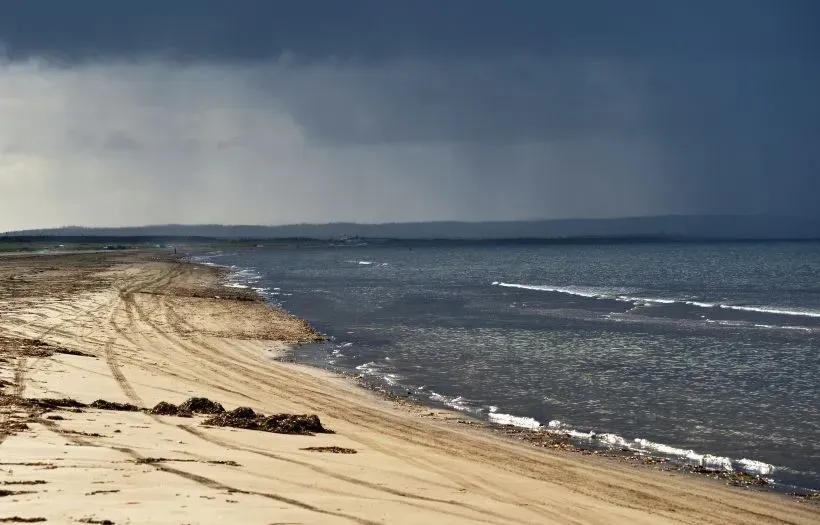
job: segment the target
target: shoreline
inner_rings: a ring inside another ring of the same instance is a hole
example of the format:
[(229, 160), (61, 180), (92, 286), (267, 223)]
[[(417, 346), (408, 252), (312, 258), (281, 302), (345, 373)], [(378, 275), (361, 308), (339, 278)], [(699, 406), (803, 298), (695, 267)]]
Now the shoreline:
[[(596, 432), (585, 432), (560, 425), (556, 427), (538, 424), (538, 428), (514, 423), (502, 423), (493, 419), (493, 411), (486, 417), (470, 410), (460, 410), (451, 406), (446, 402), (413, 395), (401, 385), (394, 385), (367, 374), (325, 366), (317, 362), (299, 362), (294, 348), (276, 360), (314, 368), (344, 377), (362, 388), (401, 405), (411, 405), (449, 412), (455, 420), (469, 420), (471, 424), (480, 424), (486, 432), (505, 438), (509, 437), (529, 443), (536, 447), (558, 448), (564, 451), (596, 456), (658, 468), (668, 472), (677, 472), (688, 475), (694, 474), (732, 486), (787, 495), (796, 499), (820, 501), (820, 491), (809, 488), (781, 484), (771, 477), (772, 470), (778, 467), (753, 459), (734, 460), (705, 453), (700, 454), (660, 443), (649, 442), (656, 448), (674, 449), (679, 455), (663, 453), (632, 446), (628, 440), (616, 434)], [(283, 308), (260, 292), (266, 288), (255, 287), (251, 281), (239, 277), (252, 269), (223, 265), (213, 262), (192, 261), (185, 257), (190, 264), (202, 264), (222, 270), (225, 286), (244, 289), (276, 308)], [(538, 423), (527, 415), (497, 414), (504, 419)], [(332, 344), (332, 336), (323, 335), (327, 340), (311, 343), (319, 346)], [(736, 464), (742, 465), (751, 464), (754, 468), (735, 468)], [(702, 456), (702, 461), (695, 461), (690, 455)], [(205, 259), (208, 255), (195, 257)]]
[[(39, 260), (14, 258), (0, 262), (0, 335), (18, 341), (42, 341), (40, 353), (4, 346), (2, 386), (18, 400), (2, 405), (6, 431), (0, 443), (0, 474), (8, 484), (0, 517), (41, 515), (49, 521), (70, 522), (89, 517), (114, 521), (201, 522), (415, 523), (422, 521), (457, 523), (725, 523), (815, 523), (820, 517), (820, 508), (776, 494), (733, 489), (705, 480), (573, 453), (536, 449), (460, 422), (465, 414), (404, 405), (383, 399), (321, 369), (278, 362), (289, 344), (312, 341), (319, 335), (288, 314), (259, 302), (216, 293), (216, 272), (151, 254), (87, 254), (71, 256), (40, 256)], [(229, 410), (243, 405), (264, 413), (316, 414), (334, 434), (294, 435), (202, 426), (203, 416), (187, 418), (91, 408), (34, 410), (21, 404), (19, 399), (65, 397), (87, 404), (97, 399), (149, 408), (161, 401), (179, 403), (197, 394), (216, 400)], [(308, 449), (334, 448), (357, 451), (353, 454), (322, 454)]]

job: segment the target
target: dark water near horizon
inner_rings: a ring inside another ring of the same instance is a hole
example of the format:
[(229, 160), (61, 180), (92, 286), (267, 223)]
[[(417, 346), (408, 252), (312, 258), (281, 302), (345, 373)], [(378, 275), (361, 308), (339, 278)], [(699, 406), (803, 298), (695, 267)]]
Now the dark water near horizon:
[(563, 429), (581, 440), (596, 431), (600, 442), (716, 467), (743, 470), (773, 478), (780, 489), (805, 488), (820, 489), (820, 243), (731, 243), (564, 246), (353, 247), (299, 250), (251, 250), (213, 254), (204, 260), (239, 269), (234, 282), (260, 288), (267, 298), (309, 321), (333, 339), (330, 344), (299, 350), (296, 358), (315, 365), (359, 373), (429, 402), (502, 423)]

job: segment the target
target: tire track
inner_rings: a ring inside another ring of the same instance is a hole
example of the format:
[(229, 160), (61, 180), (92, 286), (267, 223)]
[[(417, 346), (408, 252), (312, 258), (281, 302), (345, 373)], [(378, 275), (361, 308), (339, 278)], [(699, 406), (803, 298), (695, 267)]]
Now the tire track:
[(76, 445), (94, 447), (103, 447), (120, 452), (130, 457), (134, 460), (149, 465), (156, 470), (185, 479), (215, 490), (261, 497), (283, 503), (312, 512), (342, 518), (361, 525), (382, 525), (381, 523), (336, 511), (321, 508), (296, 499), (271, 493), (241, 489), (228, 485), (220, 481), (155, 462), (145, 463), (146, 457), (127, 447), (101, 445), (89, 439), (63, 431), (54, 421), (44, 420), (37, 421), (45, 427)]
[[(266, 492), (239, 489), (228, 485), (220, 481), (210, 478), (158, 463), (151, 463), (151, 466), (160, 471), (178, 476), (215, 490), (258, 496), (320, 514), (341, 518), (362, 525), (383, 525), (380, 523), (341, 512), (322, 508), (296, 499)], [(137, 461), (146, 459), (131, 449), (124, 447), (110, 447), (113, 449), (128, 455)]]
[[(483, 515), (489, 515), (501, 519), (500, 523), (508, 523), (508, 517), (503, 514), (497, 513), (465, 503), (452, 500), (423, 496), (395, 489), (342, 474), (337, 473), (308, 462), (286, 457), (252, 447), (243, 446), (236, 443), (223, 440), (205, 433), (188, 425), (180, 424), (178, 428), (200, 439), (227, 449), (242, 451), (302, 467), (327, 477), (365, 488), (406, 499), (458, 507)], [(469, 515), (450, 513), (454, 516), (473, 520), (474, 522), (493, 523), (499, 523)], [(436, 508), (421, 507), (427, 510), (442, 511)]]
[(125, 377), (120, 369), (113, 351), (112, 346), (115, 339), (113, 336), (106, 344), (104, 351), (105, 351), (106, 360), (112, 375), (127, 398), (134, 404), (138, 406), (144, 406), (144, 402)]

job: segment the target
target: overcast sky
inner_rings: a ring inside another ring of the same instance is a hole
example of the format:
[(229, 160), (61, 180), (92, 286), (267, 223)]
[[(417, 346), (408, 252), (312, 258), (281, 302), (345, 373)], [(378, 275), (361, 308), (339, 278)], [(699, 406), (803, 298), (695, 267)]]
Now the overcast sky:
[(168, 223), (281, 223), (342, 221), (495, 220), (629, 216), (692, 213), (760, 213), (820, 216), (820, 3), (812, 0), (570, 1), (394, 0), (388, 1), (156, 0), (0, 0), (0, 230), (67, 225), (111, 226)]

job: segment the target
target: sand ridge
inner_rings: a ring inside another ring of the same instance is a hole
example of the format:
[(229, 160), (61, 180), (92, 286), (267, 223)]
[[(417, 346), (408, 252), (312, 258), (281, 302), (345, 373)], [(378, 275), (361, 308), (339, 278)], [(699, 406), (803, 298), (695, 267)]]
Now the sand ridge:
[[(0, 484), (0, 517), (42, 518), (55, 523), (95, 522), (132, 523), (602, 523), (820, 523), (819, 507), (773, 494), (750, 493), (699, 479), (527, 446), (498, 438), (463, 424), (446, 411), (411, 409), (377, 397), (346, 380), (323, 371), (277, 361), (292, 343), (316, 341), (320, 336), (308, 325), (239, 291), (219, 287), (219, 270), (141, 254), (97, 254), (9, 257), (0, 259), (0, 375), (5, 399), (0, 410)], [(195, 395), (216, 400), (229, 410), (244, 406), (265, 414), (316, 414), (333, 434), (291, 435), (201, 425), (206, 416), (183, 417), (90, 408), (33, 409), (13, 399), (68, 398), (87, 404), (99, 399), (149, 408), (162, 401), (178, 404)]]

